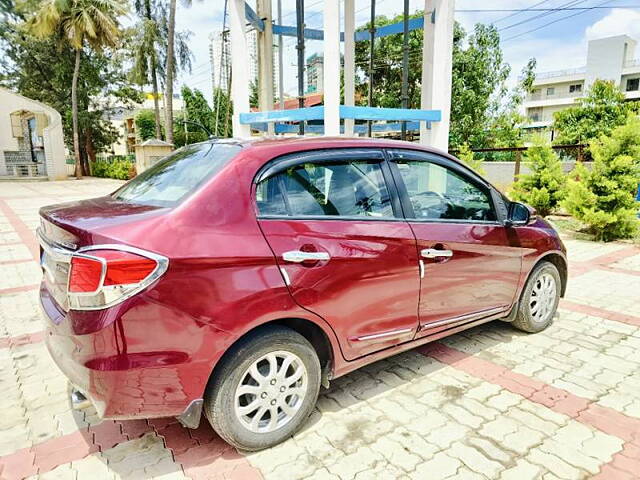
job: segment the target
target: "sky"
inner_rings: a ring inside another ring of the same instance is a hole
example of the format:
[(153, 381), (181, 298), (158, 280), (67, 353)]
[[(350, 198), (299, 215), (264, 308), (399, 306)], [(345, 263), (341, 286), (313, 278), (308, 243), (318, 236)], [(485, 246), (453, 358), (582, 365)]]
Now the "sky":
[[(511, 65), (512, 71), (509, 83), (515, 85), (519, 73), (531, 57), (537, 58), (537, 72), (581, 67), (585, 64), (587, 43), (589, 39), (625, 34), (640, 40), (640, 0), (457, 0), (455, 18), (469, 32), (475, 23), (494, 23), (499, 29), (505, 61)], [(222, 29), (224, 0), (194, 0), (191, 7), (187, 8), (179, 2), (177, 18), (178, 29), (192, 31), (190, 46), (194, 56), (191, 73), (182, 73), (178, 79), (178, 90), (183, 84), (202, 90), (207, 98), (211, 97), (211, 70), (209, 62), (209, 33)], [(284, 42), (285, 93), (296, 95), (295, 37), (285, 37)], [(305, 19), (307, 27), (322, 29), (322, 16), (323, 0), (305, 0)], [(378, 15), (394, 16), (402, 13), (402, 2), (398, 0), (376, 0), (376, 11)], [(356, 28), (368, 21), (370, 0), (355, 0), (356, 18)], [(472, 12), (464, 10), (474, 10), (550, 8), (586, 8), (590, 10), (567, 10), (548, 12), (538, 11), (516, 12)], [(295, 26), (295, 0), (282, 0), (283, 24)], [(305, 56), (322, 51), (322, 41), (306, 41)], [(424, 8), (424, 0), (410, 0), (410, 12)], [(275, 18), (277, 0), (272, 0)], [(249, 4), (255, 9), (255, 0), (249, 0)], [(640, 57), (640, 48), (635, 56)]]

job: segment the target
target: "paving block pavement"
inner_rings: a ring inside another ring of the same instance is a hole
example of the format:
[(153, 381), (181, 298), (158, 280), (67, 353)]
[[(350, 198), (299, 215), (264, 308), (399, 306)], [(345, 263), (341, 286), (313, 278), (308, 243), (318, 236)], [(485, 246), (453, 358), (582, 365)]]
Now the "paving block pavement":
[(49, 357), (42, 340), (43, 320), (38, 308), (37, 289), (40, 279), (35, 234), (40, 206), (109, 193), (121, 184), (115, 180), (85, 179), (81, 181), (29, 183), (3, 182), (0, 187), (0, 412), (0, 479), (241, 479), (551, 479), (640, 479), (640, 248), (624, 243), (602, 244), (566, 239), (571, 271), (568, 291), (553, 325), (542, 333), (530, 336), (497, 321), (375, 363), (336, 380), (320, 396), (317, 407), (300, 433), (273, 449), (252, 453), (240, 452), (223, 442), (204, 421), (198, 430), (185, 429), (174, 419), (118, 421), (99, 419), (94, 410), (74, 411), (69, 407), (69, 385)]

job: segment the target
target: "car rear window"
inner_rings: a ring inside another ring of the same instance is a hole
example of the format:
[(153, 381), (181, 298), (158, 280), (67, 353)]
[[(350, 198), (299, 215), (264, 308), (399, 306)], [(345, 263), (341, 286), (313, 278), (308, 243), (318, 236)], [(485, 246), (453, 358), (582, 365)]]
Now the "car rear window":
[(113, 198), (127, 202), (166, 207), (172, 207), (179, 203), (198, 188), (202, 183), (216, 175), (241, 149), (240, 145), (228, 143), (209, 143), (195, 144), (183, 147), (157, 163), (136, 177), (112, 194)]

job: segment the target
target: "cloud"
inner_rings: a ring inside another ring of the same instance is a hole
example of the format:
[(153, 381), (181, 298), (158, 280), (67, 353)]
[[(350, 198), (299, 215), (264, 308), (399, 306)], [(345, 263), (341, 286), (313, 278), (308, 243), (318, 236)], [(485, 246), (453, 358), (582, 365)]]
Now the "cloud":
[(619, 35), (626, 34), (636, 39), (640, 38), (640, 12), (628, 9), (614, 9), (610, 13), (587, 28), (585, 32), (586, 40), (590, 40)]

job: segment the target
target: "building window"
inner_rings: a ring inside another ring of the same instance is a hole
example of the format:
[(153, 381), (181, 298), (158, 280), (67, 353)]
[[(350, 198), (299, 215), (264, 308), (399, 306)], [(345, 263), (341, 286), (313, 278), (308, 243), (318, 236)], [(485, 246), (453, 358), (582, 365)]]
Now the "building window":
[(569, 92), (572, 93), (580, 93), (582, 90), (582, 85), (580, 84), (574, 84), (569, 86)]
[(626, 91), (638, 91), (640, 86), (640, 78), (634, 78), (632, 79), (627, 79), (626, 86)]
[(546, 90), (546, 94), (547, 96), (551, 96), (555, 94), (555, 87), (548, 87)]

